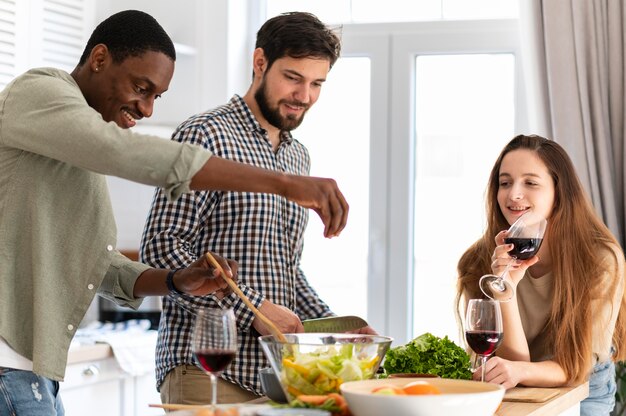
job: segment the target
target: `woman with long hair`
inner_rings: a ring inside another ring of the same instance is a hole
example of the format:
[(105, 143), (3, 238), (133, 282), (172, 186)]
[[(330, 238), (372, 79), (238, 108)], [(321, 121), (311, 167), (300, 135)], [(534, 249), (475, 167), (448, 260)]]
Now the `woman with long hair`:
[[(538, 136), (519, 135), (512, 139), (501, 152), (491, 172), (486, 195), (487, 225), (485, 234), (464, 253), (458, 264), (458, 281), (457, 310), (466, 306), (469, 299), (484, 297), (479, 287), (480, 276), (491, 273), (500, 275), (510, 261), (514, 262), (506, 277), (515, 288), (516, 295), (511, 301), (501, 303), (505, 338), (495, 355), (486, 365), (486, 380), (509, 388), (519, 385), (541, 387), (553, 387), (590, 381), (590, 395), (581, 405), (581, 415), (608, 415), (614, 406), (615, 382), (614, 362), (626, 359), (626, 300), (624, 296), (624, 255), (617, 241), (595, 212), (584, 191), (569, 157), (563, 148), (555, 142)], [(514, 247), (504, 242), (506, 231), (518, 217), (530, 210), (545, 217), (549, 222), (538, 254), (527, 260), (513, 260), (508, 253)]]

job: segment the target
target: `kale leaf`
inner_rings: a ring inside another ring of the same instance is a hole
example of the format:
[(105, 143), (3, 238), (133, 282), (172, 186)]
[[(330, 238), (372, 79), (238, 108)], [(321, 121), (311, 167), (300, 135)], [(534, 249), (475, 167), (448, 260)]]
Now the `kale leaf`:
[(430, 374), (452, 379), (472, 379), (470, 368), (470, 358), (467, 352), (446, 337), (440, 338), (429, 333), (425, 333), (416, 338), (405, 345), (389, 349), (386, 354), (383, 366), (387, 374), (400, 373), (411, 373)]

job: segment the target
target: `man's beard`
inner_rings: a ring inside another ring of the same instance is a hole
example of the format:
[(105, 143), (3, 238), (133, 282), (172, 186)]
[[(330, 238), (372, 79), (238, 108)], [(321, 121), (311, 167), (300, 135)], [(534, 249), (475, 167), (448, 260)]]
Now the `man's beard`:
[(299, 118), (294, 115), (288, 115), (287, 117), (283, 117), (280, 113), (278, 105), (272, 109), (267, 98), (266, 84), (264, 79), (255, 93), (254, 97), (264, 118), (273, 126), (283, 131), (290, 131), (298, 127), (302, 123), (304, 116), (308, 110), (309, 106), (306, 104), (300, 102), (280, 100), (278, 104), (284, 103), (296, 106), (300, 106), (304, 108), (304, 112)]

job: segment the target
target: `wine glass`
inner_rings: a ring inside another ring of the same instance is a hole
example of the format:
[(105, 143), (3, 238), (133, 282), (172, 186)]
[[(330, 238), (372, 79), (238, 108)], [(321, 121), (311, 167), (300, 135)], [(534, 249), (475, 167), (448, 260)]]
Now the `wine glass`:
[(211, 382), (211, 407), (215, 410), (216, 400), (217, 376), (229, 365), (236, 355), (237, 349), (237, 332), (234, 313), (232, 309), (207, 308), (203, 308), (198, 310), (194, 326), (192, 341), (192, 346), (194, 355), (197, 361), (206, 373), (210, 376)]
[(517, 260), (526, 260), (534, 256), (539, 251), (547, 225), (547, 221), (539, 215), (529, 211), (518, 218), (511, 226), (508, 230), (504, 242), (507, 244), (513, 244), (514, 248), (507, 253), (512, 257), (504, 270), (500, 275), (488, 274), (481, 277), (479, 283), (482, 292), (491, 299), (505, 302), (511, 300), (514, 295), (514, 287), (504, 278), (512, 264)]
[(488, 357), (496, 351), (503, 339), (503, 327), (499, 301), (483, 299), (471, 299), (468, 304), (465, 323), (465, 336), (467, 343), (470, 347), (481, 358), (481, 381), (485, 380), (485, 365)]

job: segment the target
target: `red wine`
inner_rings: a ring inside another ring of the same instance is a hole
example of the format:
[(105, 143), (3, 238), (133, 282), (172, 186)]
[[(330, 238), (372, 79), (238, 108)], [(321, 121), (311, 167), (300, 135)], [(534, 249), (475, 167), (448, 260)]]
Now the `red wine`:
[(509, 255), (516, 258), (520, 260), (526, 260), (534, 256), (538, 251), (541, 245), (543, 238), (505, 238), (505, 244), (513, 244), (514, 248), (508, 252)]
[(235, 357), (235, 352), (231, 350), (206, 349), (206, 350), (195, 351), (194, 355), (204, 370), (211, 373), (217, 373), (223, 371)]
[(474, 352), (479, 355), (488, 356), (492, 354), (499, 346), (503, 339), (503, 333), (494, 331), (466, 331), (465, 334), (467, 343)]

